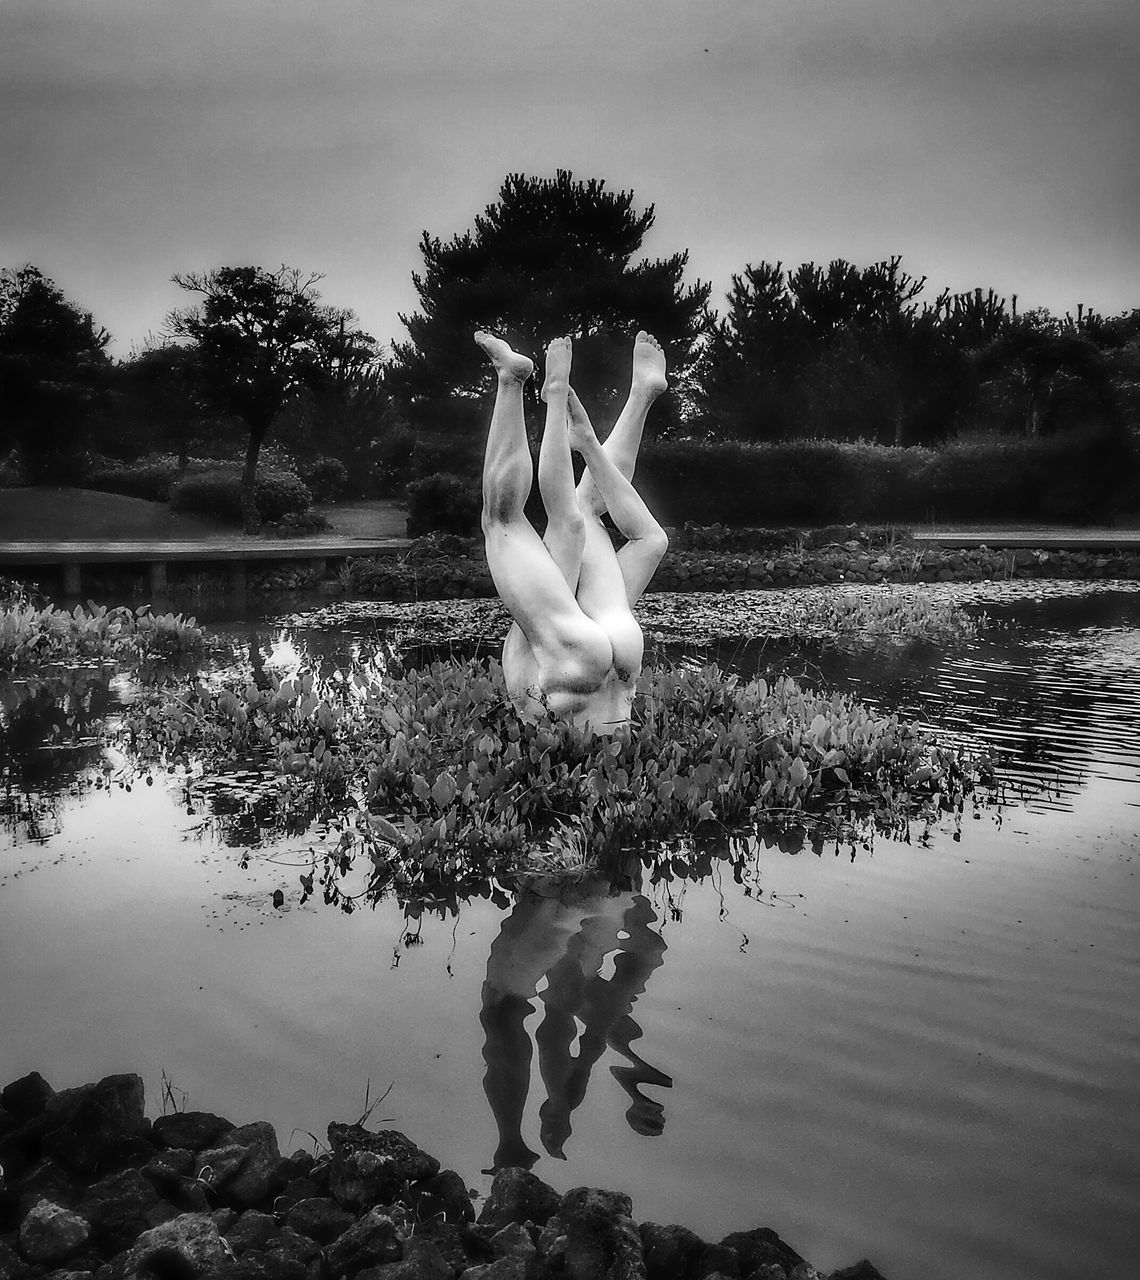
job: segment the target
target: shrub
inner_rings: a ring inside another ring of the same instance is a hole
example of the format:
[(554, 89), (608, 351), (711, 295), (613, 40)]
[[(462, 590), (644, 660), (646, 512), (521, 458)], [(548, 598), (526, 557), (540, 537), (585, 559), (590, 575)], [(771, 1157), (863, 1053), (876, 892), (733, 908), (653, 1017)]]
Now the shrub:
[(13, 450), (5, 457), (0, 459), (0, 488), (22, 487), (27, 482), (17, 451)]
[(470, 537), (478, 534), (481, 511), (481, 495), (478, 482), (451, 473), (437, 473), (412, 482), (407, 488), (408, 506), (407, 528), (408, 536), (414, 538), (435, 532)]
[(310, 491), (313, 500), (317, 502), (332, 502), (342, 496), (348, 487), (349, 478), (347, 468), (337, 457), (321, 456), (303, 465), (299, 469), (301, 478)]
[(171, 455), (152, 455), (131, 463), (102, 460), (94, 463), (86, 479), (86, 486), (92, 489), (155, 501), (164, 502), (169, 499), (172, 486), (179, 475), (178, 460)]
[[(211, 469), (193, 472), (183, 476), (171, 486), (170, 505), (174, 510), (210, 516), (226, 522), (240, 524), (242, 519), (240, 498), (241, 472), (237, 466), (221, 464)], [(256, 500), (260, 518), (267, 523), (277, 522), (287, 517), (299, 517), (308, 512), (312, 502), (310, 491), (298, 476), (289, 472), (269, 471), (257, 475)]]
[(922, 497), (918, 482), (924, 465), (932, 456), (928, 450), (822, 440), (802, 440), (759, 444), (679, 440), (647, 445), (639, 465), (638, 486), (658, 518), (670, 525), (685, 523), (741, 525), (816, 524), (914, 518), (922, 514)]

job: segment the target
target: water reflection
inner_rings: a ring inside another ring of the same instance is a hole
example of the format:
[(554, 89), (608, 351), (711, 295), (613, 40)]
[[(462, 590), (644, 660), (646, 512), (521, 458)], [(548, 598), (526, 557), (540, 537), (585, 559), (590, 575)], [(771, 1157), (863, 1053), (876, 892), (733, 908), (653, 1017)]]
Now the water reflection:
[[(557, 888), (528, 890), (521, 893), (490, 949), (480, 1017), (485, 1034), (484, 1056), (487, 1066), (483, 1084), (499, 1133), (492, 1167), (531, 1167), (540, 1157), (525, 1142), (522, 1131), (535, 1044), (546, 1098), (539, 1109), (539, 1139), (547, 1154), (565, 1160), (564, 1146), (571, 1133), (571, 1116), (585, 1097), (591, 1073), (608, 1046), (628, 1061), (610, 1068), (611, 1074), (631, 1100), (625, 1116), (632, 1130), (647, 1137), (662, 1134), (666, 1118), (661, 1103), (641, 1093), (643, 1085), (671, 1088), (671, 1077), (643, 1060), (630, 1046), (643, 1034), (630, 1012), (665, 955), (666, 943), (656, 928), (657, 916), (649, 900), (638, 891), (617, 889), (607, 881), (589, 880)], [(532, 1040), (526, 1021), (536, 1010), (536, 999), (544, 1010)]]

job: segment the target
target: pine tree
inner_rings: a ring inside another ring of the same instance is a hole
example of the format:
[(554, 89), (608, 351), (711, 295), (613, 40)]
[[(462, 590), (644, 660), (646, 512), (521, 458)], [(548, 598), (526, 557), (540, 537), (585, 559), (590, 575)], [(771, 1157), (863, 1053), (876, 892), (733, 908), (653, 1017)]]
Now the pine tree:
[[(579, 180), (561, 169), (553, 179), (510, 174), (501, 185), (498, 200), (476, 217), (474, 228), (445, 241), (424, 231), (420, 244), (425, 268), (412, 276), (420, 299), (420, 311), (402, 318), (411, 340), (397, 344), (386, 378), (404, 417), (418, 431), (450, 433), (459, 470), (469, 470), (481, 449), (491, 382), (486, 359), (472, 341), (475, 329), (500, 335), (539, 364), (547, 342), (565, 334), (574, 340), (573, 384), (600, 426), (612, 419), (628, 385), (630, 349), (639, 328), (654, 333), (665, 349), (673, 386), (682, 385), (696, 355), (695, 345), (706, 324), (709, 286), (683, 284), (687, 252), (662, 259), (635, 259), (654, 220), (654, 206), (636, 211), (633, 192), (611, 192), (601, 179)], [(528, 412), (536, 413), (539, 375), (529, 397)]]

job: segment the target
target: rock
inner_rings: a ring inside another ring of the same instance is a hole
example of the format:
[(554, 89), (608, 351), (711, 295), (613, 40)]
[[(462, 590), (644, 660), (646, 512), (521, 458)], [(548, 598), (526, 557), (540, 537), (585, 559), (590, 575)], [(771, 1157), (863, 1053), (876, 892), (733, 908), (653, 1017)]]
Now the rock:
[(538, 1242), (538, 1254), (564, 1253), (562, 1268), (572, 1280), (645, 1280), (645, 1268), (640, 1235), (632, 1219), (632, 1201), (624, 1194), (589, 1188), (580, 1187), (567, 1192), (560, 1200), (556, 1211), (543, 1229)]
[(119, 1256), (110, 1268), (114, 1276), (125, 1279), (139, 1273), (175, 1277), (179, 1280), (194, 1280), (224, 1263), (231, 1255), (211, 1218), (204, 1214), (183, 1214), (142, 1234), (129, 1251)]
[(28, 1268), (11, 1247), (0, 1239), (0, 1280), (16, 1280), (27, 1272)]
[(475, 1211), (468, 1191), (459, 1174), (452, 1170), (443, 1170), (435, 1176), (413, 1184), (407, 1197), (408, 1205), (413, 1211), (417, 1222), (421, 1223), (433, 1218), (440, 1218), (457, 1223), (474, 1221)]
[[(787, 1280), (824, 1280), (822, 1274), (810, 1263), (805, 1261), (798, 1264), (787, 1273)], [(770, 1264), (770, 1269), (776, 1270), (776, 1264)]]
[(285, 1186), (277, 1198), (276, 1202), (277, 1208), (287, 1213), (290, 1208), (304, 1199), (315, 1198), (327, 1198), (327, 1179), (318, 1180), (312, 1177), (303, 1177), (290, 1180)]
[(267, 1198), (270, 1192), (281, 1185), (278, 1174), (282, 1161), (275, 1130), (268, 1122), (256, 1122), (234, 1130), (227, 1135), (227, 1142), (245, 1148), (246, 1156), (238, 1172), (226, 1182), (224, 1189), (225, 1199), (240, 1207), (249, 1207)]
[(354, 1276), (365, 1268), (388, 1262), (401, 1260), (402, 1250), (392, 1219), (374, 1207), (333, 1242), (325, 1252), (332, 1276)]
[(278, 1223), (272, 1215), (254, 1210), (248, 1210), (239, 1216), (224, 1233), (226, 1241), (235, 1255), (239, 1256), (253, 1249), (263, 1250), (271, 1237), (275, 1235), (279, 1228)]
[(287, 1226), (278, 1228), (275, 1234), (268, 1239), (262, 1251), (267, 1256), (284, 1263), (306, 1266), (321, 1253), (320, 1247), (314, 1240), (295, 1231)]
[(322, 1244), (328, 1244), (351, 1226), (356, 1217), (330, 1197), (310, 1197), (297, 1202), (289, 1209), (286, 1220), (290, 1228)]
[(61, 1261), (81, 1248), (91, 1236), (91, 1227), (84, 1218), (44, 1198), (38, 1202), (24, 1218), (19, 1231), (19, 1247), (25, 1258), (34, 1263), (51, 1263)]
[(191, 1175), (195, 1164), (194, 1153), (184, 1148), (171, 1148), (157, 1153), (141, 1167), (140, 1172), (154, 1185), (174, 1179)]
[(732, 1250), (739, 1258), (741, 1274), (747, 1276), (762, 1265), (776, 1263), (788, 1273), (805, 1260), (782, 1240), (775, 1231), (768, 1228), (759, 1228), (751, 1231), (731, 1233), (720, 1242), (721, 1246)]
[(493, 1232), (513, 1222), (529, 1221), (540, 1227), (544, 1227), (560, 1203), (558, 1193), (535, 1175), (520, 1168), (505, 1168), (495, 1174), (491, 1189), (478, 1217), (479, 1224)]
[(497, 1257), (518, 1257), (525, 1261), (534, 1256), (536, 1251), (534, 1243), (527, 1229), (520, 1223), (511, 1223), (502, 1228), (491, 1237), (490, 1245)]
[(247, 1158), (247, 1149), (237, 1144), (229, 1144), (224, 1146), (207, 1149), (197, 1153), (194, 1170), (195, 1176), (205, 1184), (216, 1191), (220, 1191), (238, 1173)]
[(53, 1096), (54, 1090), (38, 1072), (33, 1071), (17, 1080), (13, 1081), (0, 1090), (0, 1102), (8, 1113), (12, 1124), (23, 1123), (42, 1114), (49, 1099)]
[(723, 1277), (727, 1280), (739, 1280), (743, 1274), (738, 1257), (733, 1250), (720, 1244), (710, 1244), (705, 1247), (697, 1261), (694, 1274), (697, 1280), (710, 1280), (714, 1277)]
[(416, 1236), (431, 1241), (445, 1261), (453, 1275), (457, 1275), (470, 1266), (492, 1261), (494, 1256), (489, 1243), (482, 1230), (466, 1224), (458, 1225), (436, 1218), (416, 1228)]
[(159, 1197), (152, 1184), (137, 1170), (125, 1170), (101, 1180), (88, 1188), (76, 1209), (90, 1223), (95, 1237), (103, 1242), (109, 1252), (118, 1253), (130, 1246), (142, 1232), (160, 1224), (156, 1214), (161, 1213)]
[(393, 1202), (405, 1184), (435, 1177), (440, 1168), (439, 1162), (422, 1151), (403, 1134), (391, 1128), (373, 1133), (360, 1126), (331, 1123), (328, 1128), (329, 1143), (333, 1153), (329, 1179), (330, 1192), (341, 1204), (354, 1210)]
[(469, 1268), (462, 1273), (463, 1280), (525, 1280), (527, 1269), (526, 1260), (516, 1256), (507, 1256), (490, 1263)]
[(42, 1198), (64, 1207), (73, 1208), (79, 1198), (79, 1188), (75, 1179), (51, 1160), (42, 1160), (12, 1181), (12, 1189), (18, 1197), (21, 1218)]
[(236, 1211), (228, 1207), (223, 1207), (212, 1211), (209, 1215), (221, 1235), (225, 1236), (239, 1217)]
[(886, 1280), (868, 1259), (863, 1259), (852, 1266), (834, 1271), (828, 1275), (827, 1280)]
[(699, 1257), (706, 1246), (704, 1241), (693, 1232), (681, 1226), (644, 1223), (640, 1228), (646, 1272), (648, 1280), (681, 1280), (691, 1274)]
[(55, 1129), (44, 1140), (43, 1151), (66, 1168), (82, 1173), (92, 1173), (145, 1131), (144, 1104), (145, 1092), (142, 1078), (134, 1074), (107, 1076), (97, 1083), (55, 1093), (47, 1102), (43, 1115)]
[[(358, 1280), (451, 1280), (452, 1271), (438, 1251), (430, 1241), (414, 1237), (405, 1242), (403, 1259), (372, 1267), (358, 1274)], [(473, 1273), (468, 1269), (463, 1274), (468, 1277)]]
[(162, 1147), (187, 1149), (193, 1152), (220, 1145), (220, 1139), (236, 1127), (229, 1121), (212, 1113), (195, 1111), (191, 1112), (179, 1112), (156, 1118), (153, 1124), (152, 1131), (155, 1142)]

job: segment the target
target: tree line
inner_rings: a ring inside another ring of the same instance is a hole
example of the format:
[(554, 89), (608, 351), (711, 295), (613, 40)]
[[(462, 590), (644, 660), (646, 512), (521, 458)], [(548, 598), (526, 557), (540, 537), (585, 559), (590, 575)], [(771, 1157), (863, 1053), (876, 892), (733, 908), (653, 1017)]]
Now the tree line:
[[(990, 290), (935, 295), (894, 256), (873, 264), (760, 261), (735, 274), (723, 306), (713, 308), (709, 284), (686, 282), (687, 252), (652, 260), (641, 253), (656, 210), (637, 206), (634, 195), (561, 170), (553, 179), (511, 174), (472, 227), (445, 239), (425, 231), (418, 246), (423, 265), (412, 275), (420, 307), (400, 318), (410, 336), (384, 353), (352, 311), (323, 303), (317, 274), (290, 267), (239, 266), (176, 274), (188, 303), (166, 315), (160, 334), (122, 360), (109, 357), (109, 334), (33, 265), (0, 271), (0, 461), (7, 474), (42, 483), (81, 482), (92, 455), (127, 460), (155, 452), (236, 458), (241, 463), (244, 524), (257, 527), (254, 483), (263, 445), (272, 439), (296, 457), (337, 459), (357, 493), (400, 492), (409, 481), (443, 473), (469, 478), (478, 474), (491, 380), (472, 331), (488, 328), (536, 358), (550, 339), (568, 332), (575, 340), (575, 385), (603, 424), (625, 391), (631, 335), (641, 327), (654, 333), (666, 349), (673, 389), (651, 425), (657, 438), (753, 442), (816, 439), (930, 446), (977, 432), (1038, 438), (1062, 431), (1128, 432), (1140, 417), (1140, 307), (1110, 318), (1082, 308), (1064, 316), (1019, 307)], [(533, 386), (526, 411), (536, 432), (540, 406)]]

